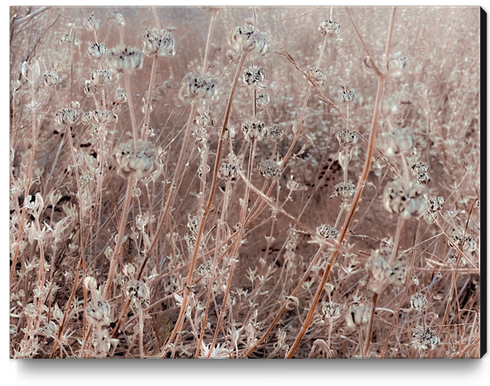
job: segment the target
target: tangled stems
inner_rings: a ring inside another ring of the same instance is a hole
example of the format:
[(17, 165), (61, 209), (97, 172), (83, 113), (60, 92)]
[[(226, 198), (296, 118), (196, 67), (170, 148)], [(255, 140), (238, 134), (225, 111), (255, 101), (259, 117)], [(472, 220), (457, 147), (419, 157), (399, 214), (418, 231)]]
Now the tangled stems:
[[(193, 255), (189, 269), (189, 273), (184, 291), (184, 295), (178, 319), (168, 341), (168, 345), (174, 340), (177, 333), (181, 330), (189, 298), (189, 289), (192, 282), (192, 277), (197, 259), (199, 247), (204, 229), (205, 223), (210, 212), (213, 200), (216, 193), (216, 188), (220, 164), (222, 155), (223, 139), (229, 120), (231, 113), (231, 107), (239, 77), (247, 55), (243, 53), (237, 68), (228, 100), (225, 116), (222, 129), (219, 138), (217, 153), (213, 174), (213, 178), (208, 201), (201, 220), (193, 254)], [(166, 355), (166, 350), (163, 351), (162, 357)]]
[[(385, 83), (385, 76), (378, 74), (378, 84), (374, 106), (374, 110), (368, 146), (365, 162), (352, 204), (346, 218), (338, 239), (340, 245), (344, 242), (345, 236), (358, 204), (366, 182), (370, 169), (379, 116), (379, 109), (381, 98), (383, 94)], [(310, 309), (301, 329), (293, 345), (285, 357), (289, 359), (292, 358), (308, 328), (312, 321), (316, 306), (319, 300), (332, 266), (340, 250), (336, 249), (333, 254), (329, 263), (325, 271), (320, 284), (316, 292), (313, 300), (310, 306)], [(395, 7), (390, 22), (387, 47), (387, 53), (388, 55), (392, 37), (394, 16), (396, 8)]]

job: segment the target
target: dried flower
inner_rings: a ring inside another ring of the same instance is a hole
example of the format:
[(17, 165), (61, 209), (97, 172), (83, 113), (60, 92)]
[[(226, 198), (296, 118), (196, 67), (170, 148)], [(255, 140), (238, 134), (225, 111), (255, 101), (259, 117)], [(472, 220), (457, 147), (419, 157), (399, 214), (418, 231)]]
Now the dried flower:
[(171, 57), (175, 55), (175, 39), (173, 35), (170, 31), (163, 29), (159, 31), (156, 28), (148, 29), (147, 28), (142, 38), (143, 46), (143, 54), (151, 58), (157, 55), (163, 57)]
[[(108, 302), (100, 299), (94, 299), (88, 303), (85, 313), (89, 322), (98, 325), (106, 325), (110, 323), (110, 306)], [(91, 294), (94, 294), (93, 290)]]
[(144, 57), (141, 51), (135, 48), (122, 47), (116, 47), (111, 50), (106, 56), (108, 65), (116, 72), (121, 72), (130, 73), (134, 71), (143, 67), (143, 61)]
[(112, 80), (112, 74), (110, 71), (106, 70), (96, 70), (91, 72), (91, 80), (93, 81), (95, 85), (102, 85), (109, 84)]
[(427, 184), (431, 181), (431, 177), (430, 176), (427, 172), (424, 172), (417, 175), (417, 182), (421, 184)]
[(213, 75), (208, 74), (203, 78), (201, 74), (197, 72), (188, 74), (183, 78), (181, 89), (179, 93), (179, 98), (186, 103), (201, 103), (207, 101), (214, 101), (218, 95), (219, 87), (217, 79), (212, 76)]
[(340, 101), (344, 103), (348, 103), (353, 101), (355, 97), (355, 93), (351, 90), (345, 90), (345, 89), (339, 92), (339, 97)]
[(460, 227), (452, 229), (451, 236), (452, 243), (450, 240), (448, 243), (450, 247), (454, 247), (453, 243), (457, 245), (460, 250), (464, 251), (474, 252), (477, 248), (477, 244), (471, 235), (466, 234), (464, 237), (464, 230)]
[(88, 49), (87, 53), (90, 58), (96, 60), (101, 59), (108, 51), (108, 49), (105, 43), (95, 43), (91, 44), (89, 43)]
[(92, 118), (96, 124), (103, 124), (112, 122), (117, 121), (118, 118), (116, 114), (109, 110), (105, 111), (94, 110), (92, 114)]
[(50, 71), (52, 72), (48, 72), (44, 73), (44, 81), (47, 86), (51, 86), (55, 85), (59, 82), (59, 78), (56, 72), (54, 71)]
[(309, 66), (305, 72), (305, 77), (311, 82), (318, 87), (324, 86), (326, 83), (326, 76), (322, 70), (315, 68), (310, 68)]
[(428, 304), (428, 300), (427, 300), (426, 296), (421, 293), (417, 293), (413, 295), (412, 295), (410, 300), (412, 308), (418, 310), (423, 311), (427, 308)]
[(116, 102), (121, 104), (127, 102), (127, 95), (125, 91), (122, 88), (118, 87), (116, 91)]
[(219, 172), (219, 176), (224, 179), (236, 176), (240, 167), (237, 164), (232, 162), (228, 163), (227, 162), (223, 162), (220, 166)]
[(150, 290), (146, 283), (142, 281), (138, 281), (133, 279), (128, 281), (125, 286), (124, 290), (124, 294), (126, 298), (131, 300), (131, 306), (137, 309), (141, 308), (145, 309), (149, 306), (150, 302)]
[(258, 163), (257, 168), (260, 174), (264, 177), (268, 179), (279, 180), (281, 175), (281, 168), (280, 164), (270, 159), (268, 159)]
[(55, 120), (58, 124), (63, 125), (68, 124), (70, 125), (77, 121), (78, 117), (78, 112), (74, 109), (70, 108), (66, 108), (61, 110), (60, 110), (55, 113)]
[(381, 293), (385, 286), (392, 284), (396, 286), (400, 286), (405, 283), (408, 270), (408, 267), (403, 253), (399, 253), (393, 263), (389, 263), (392, 259), (392, 249), (388, 247), (382, 247), (372, 252), (366, 263), (366, 268), (372, 275), (373, 281), (371, 284), (372, 289), (377, 293)]
[(433, 349), (439, 342), (438, 336), (436, 332), (430, 328), (425, 329), (419, 325), (412, 334), (413, 339), (412, 343), (415, 348), (422, 350)]
[(340, 31), (340, 24), (334, 21), (328, 20), (326, 20), (321, 23), (320, 24), (318, 29), (321, 35), (324, 36), (328, 34), (329, 36), (339, 35)]
[(262, 67), (257, 66), (253, 65), (255, 66), (250, 66), (245, 69), (244, 72), (243, 81), (246, 85), (259, 88), (262, 87), (262, 82), (264, 81), (265, 77), (265, 72)]
[(156, 160), (158, 153), (151, 142), (144, 142), (140, 138), (137, 145), (137, 149), (134, 149), (134, 144), (131, 142), (122, 144), (116, 154), (116, 156), (119, 166), (118, 173), (121, 177), (125, 178), (129, 177), (130, 173), (135, 173), (135, 177), (139, 179), (151, 173), (154, 169)]
[(254, 25), (249, 24), (243, 25), (245, 26), (235, 28), (230, 35), (229, 39), (229, 43), (233, 48), (236, 51), (240, 53), (247, 54), (249, 60), (254, 60), (259, 57), (263, 57), (267, 55), (271, 52), (271, 44), (265, 33), (255, 31)]
[(336, 137), (340, 145), (347, 145), (355, 143), (358, 141), (358, 137), (357, 133), (349, 130), (342, 130), (336, 134)]
[(267, 130), (265, 136), (265, 140), (268, 142), (278, 142), (282, 140), (283, 139), (284, 131), (280, 124), (273, 124), (272, 127), (267, 128)]
[(331, 318), (338, 316), (340, 312), (340, 305), (337, 303), (331, 302), (327, 302), (329, 303), (324, 303), (322, 306), (322, 312), (324, 316), (330, 319)]
[(270, 103), (271, 99), (270, 95), (267, 93), (262, 93), (264, 94), (260, 94), (256, 99), (256, 106), (259, 107), (264, 107), (268, 105)]
[(336, 239), (339, 233), (339, 231), (329, 225), (323, 224), (322, 225), (316, 228), (316, 233), (327, 239)]
[(346, 323), (349, 328), (356, 328), (368, 324), (370, 319), (370, 311), (369, 307), (365, 304), (355, 304), (350, 306), (346, 315)]
[(94, 13), (92, 13), (90, 17), (84, 22), (84, 25), (88, 32), (92, 32), (97, 31), (100, 27), (101, 20), (97, 19), (94, 17)]
[(98, 89), (97, 85), (93, 82), (89, 80), (85, 80), (84, 85), (84, 93), (88, 96), (92, 96), (96, 94)]
[(424, 173), (422, 172), (426, 172), (431, 168), (425, 163), (420, 161), (410, 165), (410, 167), (414, 173), (415, 174)]
[(356, 189), (356, 185), (351, 182), (342, 182), (340, 183), (335, 185), (334, 188), (334, 193), (332, 197), (340, 196), (344, 198), (350, 198), (354, 196)]
[(399, 214), (406, 219), (410, 219), (412, 217), (420, 217), (425, 213), (427, 206), (427, 195), (422, 190), (420, 185), (408, 180), (400, 179), (391, 182), (386, 186), (383, 198), (386, 209), (392, 213)]
[(263, 122), (256, 119), (254, 120), (247, 119), (242, 125), (241, 128), (246, 140), (248, 141), (257, 140), (261, 140), (267, 135), (268, 129)]

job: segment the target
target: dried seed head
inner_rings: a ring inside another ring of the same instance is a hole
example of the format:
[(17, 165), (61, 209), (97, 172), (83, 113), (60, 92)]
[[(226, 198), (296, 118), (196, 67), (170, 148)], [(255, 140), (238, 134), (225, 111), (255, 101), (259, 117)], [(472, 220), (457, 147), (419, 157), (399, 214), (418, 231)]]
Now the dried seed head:
[(219, 174), (220, 178), (226, 179), (227, 178), (234, 177), (238, 174), (238, 170), (239, 166), (234, 163), (230, 163), (224, 162), (220, 165)]
[(271, 99), (270, 95), (267, 93), (262, 93), (264, 94), (260, 94), (256, 99), (256, 106), (262, 108), (266, 106), (270, 103)]
[(145, 309), (149, 306), (150, 302), (150, 290), (147, 284), (142, 281), (130, 280), (126, 283), (124, 290), (124, 294), (126, 298), (131, 300), (131, 306), (137, 309), (141, 308)]
[(90, 111), (86, 112), (85, 111), (82, 115), (81, 122), (83, 125), (87, 125), (91, 123), (92, 121), (92, 112)]
[(427, 184), (431, 181), (431, 177), (430, 176), (427, 172), (424, 172), (417, 175), (417, 181), (418, 183), (426, 185)]
[(103, 124), (112, 122), (117, 121), (118, 118), (116, 114), (109, 110), (105, 111), (94, 110), (92, 114), (92, 117), (93, 121), (97, 124)]
[(196, 117), (195, 121), (196, 125), (203, 127), (208, 126), (210, 125), (211, 121), (211, 119), (208, 114), (204, 112), (205, 113), (203, 113)]
[(253, 65), (255, 66), (250, 66), (245, 69), (244, 72), (243, 81), (246, 85), (259, 88), (263, 87), (262, 82), (264, 81), (265, 77), (265, 72), (262, 67), (257, 66)]
[(257, 140), (261, 140), (267, 135), (268, 129), (263, 122), (256, 119), (254, 120), (247, 119), (242, 125), (241, 128), (246, 140), (248, 141)]
[(448, 243), (450, 247), (454, 247), (453, 243), (457, 245), (460, 250), (464, 251), (474, 252), (477, 248), (477, 244), (471, 235), (465, 234), (465, 231), (460, 227), (453, 229), (451, 233), (451, 239)]
[(402, 215), (406, 219), (413, 217), (417, 218), (425, 214), (427, 207), (427, 195), (422, 190), (420, 185), (410, 181), (406, 181), (401, 179), (390, 182), (386, 187), (384, 193), (384, 203), (387, 210), (393, 213)]
[(100, 300), (93, 300), (89, 302), (85, 311), (86, 316), (90, 323), (98, 325), (106, 325), (110, 323), (110, 306), (108, 301), (104, 301), (99, 299)]
[(324, 303), (322, 306), (322, 312), (324, 316), (330, 319), (331, 318), (338, 316), (340, 312), (340, 305), (337, 303), (331, 302), (327, 302), (329, 303)]
[(394, 262), (390, 264), (392, 253), (391, 248), (386, 247), (382, 247), (372, 252), (366, 263), (366, 270), (371, 273), (373, 280), (371, 283), (372, 290), (380, 294), (385, 287), (391, 284), (398, 286), (404, 285), (408, 271), (408, 266), (405, 260), (405, 256), (403, 253), (399, 253)]
[(429, 198), (428, 201), (428, 211), (432, 213), (442, 210), (442, 208), (444, 204), (444, 198), (440, 196), (441, 197), (437, 197)]
[(147, 28), (142, 38), (143, 46), (143, 54), (151, 58), (157, 55), (161, 57), (171, 57), (175, 55), (175, 39), (173, 35), (170, 31), (163, 29), (159, 31), (156, 28), (148, 29)]
[(258, 163), (257, 168), (260, 174), (264, 177), (268, 179), (279, 180), (281, 175), (281, 168), (280, 164), (270, 159), (267, 159)]
[(249, 60), (254, 60), (260, 57), (263, 57), (267, 55), (271, 52), (271, 43), (265, 33), (255, 31), (255, 27), (250, 24), (243, 25), (245, 26), (235, 28), (230, 35), (229, 40), (230, 46), (236, 51), (242, 54), (247, 54)]
[(281, 125), (279, 124), (273, 124), (272, 127), (267, 128), (267, 131), (265, 136), (265, 140), (268, 142), (278, 142), (282, 140), (283, 139), (284, 131)]
[(356, 185), (350, 182), (342, 182), (340, 183), (335, 185), (334, 188), (334, 194), (330, 197), (334, 197), (339, 196), (345, 198), (349, 198), (353, 197), (356, 191)]
[(92, 96), (96, 94), (98, 89), (97, 85), (92, 81), (88, 80), (85, 80), (84, 85), (84, 93), (88, 96)]
[(349, 328), (355, 328), (369, 324), (370, 316), (370, 311), (369, 307), (365, 304), (355, 304), (350, 306), (346, 315), (346, 323)]
[(410, 165), (410, 167), (415, 175), (421, 173), (426, 172), (431, 168), (425, 163), (420, 161)]
[(424, 330), (423, 327), (419, 326), (414, 331), (412, 334), (413, 339), (412, 343), (415, 348), (422, 350), (432, 349), (439, 343), (439, 339), (437, 334), (433, 329), (428, 328)]
[(151, 142), (144, 142), (139, 138), (136, 151), (133, 142), (121, 144), (117, 152), (116, 157), (119, 165), (118, 174), (124, 178), (128, 178), (130, 174), (134, 172), (137, 179), (139, 179), (149, 175), (154, 170), (156, 161), (158, 154), (155, 148)]
[(226, 52), (226, 56), (227, 56), (229, 60), (234, 61), (238, 61), (240, 58), (240, 54), (237, 52), (231, 49), (230, 49)]
[(55, 85), (59, 82), (59, 78), (56, 72), (54, 71), (50, 71), (52, 72), (47, 72), (43, 74), (44, 78), (44, 83), (45, 81), (46, 86), (51, 86)]
[(202, 103), (208, 101), (214, 101), (217, 97), (219, 89), (219, 85), (217, 79), (212, 76), (213, 75), (208, 74), (203, 78), (201, 74), (197, 72), (188, 74), (184, 77), (179, 94), (179, 98), (186, 103)]
[(106, 70), (96, 70), (91, 72), (91, 79), (94, 83), (96, 85), (102, 85), (109, 84), (112, 80), (112, 75), (110, 71)]
[(66, 108), (56, 112), (54, 117), (56, 122), (57, 123), (61, 125), (70, 125), (77, 121), (78, 117), (78, 112), (74, 109), (70, 108)]
[(356, 132), (353, 132), (349, 130), (342, 130), (336, 134), (336, 137), (340, 145), (344, 145), (353, 144), (357, 142), (358, 140), (358, 136)]
[(316, 233), (327, 239), (336, 239), (339, 234), (339, 231), (329, 225), (323, 224), (322, 225), (316, 228)]
[(114, 72), (130, 73), (134, 71), (143, 67), (143, 62), (144, 56), (141, 51), (135, 48), (122, 47), (117, 47), (110, 50), (108, 54), (106, 54), (106, 59), (108, 64)]
[(92, 32), (97, 31), (100, 27), (101, 20), (97, 19), (94, 17), (94, 13), (92, 13), (90, 17), (84, 22), (84, 25), (88, 32)]
[(412, 308), (418, 310), (423, 311), (427, 308), (428, 304), (428, 300), (427, 300), (426, 296), (421, 293), (417, 293), (413, 295), (412, 295), (410, 300)]
[(89, 58), (96, 60), (101, 59), (108, 51), (107, 47), (105, 43), (95, 43), (91, 44), (89, 43), (87, 54), (88, 54)]
[(326, 83), (326, 76), (322, 70), (315, 68), (310, 68), (309, 66), (305, 72), (305, 76), (310, 82), (319, 87), (324, 86)]
[(339, 92), (339, 97), (340, 101), (344, 103), (348, 103), (353, 101), (355, 97), (355, 95), (354, 91), (350, 90), (343, 90)]
[(324, 36), (328, 34), (330, 36), (338, 36), (340, 32), (340, 24), (334, 21), (328, 20), (326, 20), (321, 23), (320, 24), (318, 29), (321, 35)]
[(403, 152), (409, 151), (413, 146), (413, 141), (412, 130), (408, 128), (399, 128), (392, 131), (383, 133), (380, 138), (379, 145), (378, 147), (382, 150), (387, 157), (392, 157)]

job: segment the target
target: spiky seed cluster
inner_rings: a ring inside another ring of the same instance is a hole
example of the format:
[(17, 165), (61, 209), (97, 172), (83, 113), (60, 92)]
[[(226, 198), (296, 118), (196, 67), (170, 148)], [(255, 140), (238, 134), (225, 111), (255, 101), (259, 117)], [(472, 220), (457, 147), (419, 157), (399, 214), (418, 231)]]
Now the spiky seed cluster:
[(321, 22), (318, 29), (321, 35), (323, 36), (327, 35), (327, 34), (332, 36), (339, 35), (340, 31), (340, 24), (334, 21), (328, 20), (324, 20), (326, 21)]
[(340, 305), (337, 303), (331, 302), (327, 302), (329, 303), (324, 303), (322, 306), (322, 312), (324, 316), (330, 319), (331, 318), (338, 316), (340, 312)]
[(267, 135), (268, 129), (263, 121), (256, 120), (252, 120), (248, 119), (242, 124), (241, 128), (246, 140), (248, 141), (257, 140), (262, 140)]
[(351, 182), (342, 182), (340, 183), (335, 185), (334, 188), (334, 193), (331, 197), (338, 196), (345, 198), (350, 198), (354, 196), (356, 191), (356, 185)]
[(282, 140), (283, 139), (284, 131), (281, 125), (279, 124), (273, 124), (273, 126), (268, 128), (265, 136), (265, 140), (268, 142), (278, 142)]
[(264, 81), (265, 77), (265, 72), (262, 67), (257, 66), (253, 65), (255, 66), (250, 66), (248, 67), (244, 70), (243, 81), (246, 85), (259, 88), (262, 87), (262, 82)]
[(136, 48), (120, 47), (114, 47), (106, 56), (107, 62), (110, 67), (116, 72), (126, 73), (130, 73), (134, 71), (143, 67), (143, 62), (144, 56), (141, 51)]
[(88, 32), (92, 32), (97, 31), (100, 27), (101, 20), (97, 19), (94, 17), (94, 13), (92, 13), (90, 17), (84, 22), (84, 25)]
[(386, 209), (391, 212), (402, 216), (406, 219), (413, 217), (417, 218), (425, 214), (427, 207), (427, 194), (423, 192), (420, 185), (408, 180), (400, 179), (391, 182), (386, 186), (383, 198)]
[(387, 157), (392, 157), (399, 154), (403, 152), (409, 151), (413, 146), (413, 138), (411, 129), (407, 128), (400, 128), (387, 132), (386, 132), (381, 135), (378, 147), (382, 150)]
[(85, 80), (84, 84), (84, 88), (83, 90), (86, 96), (92, 96), (96, 94), (98, 89), (97, 84), (94, 82), (90, 80)]
[(91, 72), (91, 80), (93, 81), (95, 85), (102, 85), (109, 84), (112, 80), (112, 74), (110, 71), (106, 70), (96, 70)]
[(142, 37), (143, 47), (143, 53), (150, 58), (152, 58), (156, 55), (162, 57), (171, 57), (175, 55), (175, 39), (173, 35), (170, 31), (163, 29), (159, 31), (155, 28), (150, 29), (146, 29)]
[(451, 233), (451, 239), (448, 243), (450, 247), (454, 247), (453, 243), (457, 245), (460, 250), (464, 251), (474, 252), (477, 248), (477, 244), (475, 240), (474, 240), (472, 236), (467, 234), (464, 237), (465, 231), (460, 227), (453, 229)]
[(350, 306), (346, 315), (346, 323), (349, 328), (355, 328), (369, 324), (370, 316), (370, 310), (367, 305), (362, 303), (363, 304), (355, 304)]
[(326, 76), (322, 70), (315, 68), (307, 68), (306, 72), (305, 70), (305, 75), (308, 80), (314, 84), (319, 87), (324, 86), (326, 83)]
[(427, 308), (428, 304), (428, 300), (427, 300), (426, 296), (421, 293), (417, 293), (413, 295), (412, 295), (410, 300), (412, 308), (418, 310), (423, 311)]
[(44, 78), (44, 81), (47, 86), (51, 86), (55, 85), (59, 82), (59, 78), (56, 72), (54, 71), (50, 71), (52, 72), (47, 72), (43, 74)]
[(237, 27), (230, 33), (229, 42), (233, 49), (241, 54), (247, 54), (249, 60), (254, 60), (260, 57), (263, 57), (267, 55), (271, 52), (271, 43), (265, 33), (256, 31), (254, 26), (250, 24), (247, 24), (241, 27)]
[(316, 233), (327, 239), (336, 239), (339, 233), (339, 231), (329, 225), (325, 224), (322, 224), (322, 225), (316, 228)]
[(444, 204), (444, 198), (442, 197), (432, 197), (434, 198), (429, 198), (427, 202), (427, 212), (424, 214), (423, 219), (427, 222), (431, 224), (435, 221), (433, 220), (438, 218), (438, 213), (442, 208)]
[(200, 103), (206, 101), (214, 101), (218, 95), (219, 87), (217, 79), (210, 74), (206, 74), (204, 78), (199, 72), (194, 72), (186, 75), (183, 79), (181, 88), (179, 94), (179, 98), (186, 103)]
[(54, 117), (56, 122), (57, 123), (61, 125), (70, 125), (77, 121), (79, 116), (77, 110), (70, 108), (66, 108), (56, 112)]
[(98, 325), (105, 325), (110, 323), (110, 306), (108, 302), (103, 300), (97, 299), (98, 300), (93, 300), (89, 302), (85, 311), (86, 316), (90, 323)]
[(258, 163), (257, 168), (260, 174), (264, 177), (268, 179), (277, 180), (279, 180), (281, 175), (281, 168), (280, 164), (270, 159), (267, 159)]
[(386, 247), (382, 247), (372, 252), (366, 263), (366, 270), (371, 273), (373, 280), (371, 284), (372, 289), (378, 293), (382, 293), (383, 288), (391, 284), (396, 286), (400, 286), (405, 283), (408, 270), (407, 264), (404, 260), (404, 254), (399, 253), (397, 257), (393, 263), (390, 263), (392, 252), (391, 248)]
[(352, 102), (355, 98), (355, 94), (354, 91), (350, 90), (343, 90), (339, 92), (339, 98), (341, 102), (346, 103)]
[(133, 142), (122, 144), (116, 154), (116, 158), (119, 165), (118, 174), (124, 178), (128, 178), (131, 173), (135, 173), (135, 177), (138, 179), (148, 175), (155, 169), (155, 162), (158, 154), (154, 146), (151, 142), (145, 142), (139, 138), (136, 150), (134, 146)]
[(91, 44), (89, 43), (87, 54), (91, 59), (96, 60), (101, 59), (108, 51), (108, 49), (105, 43), (95, 43)]
[(268, 105), (270, 103), (271, 99), (270, 95), (267, 93), (262, 93), (264, 94), (260, 94), (256, 99), (256, 106), (259, 107), (264, 107)]
[(439, 342), (438, 336), (436, 332), (430, 328), (425, 329), (419, 325), (412, 334), (413, 339), (412, 343), (415, 348), (422, 350), (433, 349)]
[(117, 121), (118, 118), (116, 114), (109, 110), (106, 111), (94, 110), (91, 116), (93, 120), (96, 124), (103, 124), (112, 122)]
[(358, 137), (357, 133), (349, 130), (342, 130), (336, 134), (336, 137), (340, 145), (347, 145), (356, 143), (358, 141)]
[(136, 309), (140, 308), (145, 309), (149, 306), (150, 302), (150, 290), (147, 284), (142, 281), (138, 281), (133, 279), (127, 282), (124, 289), (124, 294), (126, 298), (131, 300), (131, 306)]
[(411, 165), (410, 166), (410, 167), (412, 171), (417, 177), (417, 181), (422, 184), (426, 184), (430, 182), (431, 179), (429, 174), (427, 173), (430, 168), (426, 163), (422, 162), (417, 162)]
[(219, 176), (223, 179), (234, 177), (238, 174), (238, 165), (234, 163), (230, 163), (224, 162), (220, 165), (219, 174)]

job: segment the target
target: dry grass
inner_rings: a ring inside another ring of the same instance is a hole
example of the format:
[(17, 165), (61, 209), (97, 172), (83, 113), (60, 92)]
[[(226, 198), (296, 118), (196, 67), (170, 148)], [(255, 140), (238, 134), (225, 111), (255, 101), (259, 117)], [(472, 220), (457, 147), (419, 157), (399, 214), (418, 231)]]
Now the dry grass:
[[(11, 7), (10, 96), (10, 352), (11, 358), (193, 358), (202, 357), (259, 358), (478, 358), (480, 350), (480, 8), (236, 8), (216, 9), (186, 8), (49, 8)], [(175, 53), (169, 35), (156, 56), (142, 36), (151, 28), (166, 29), (175, 39)], [(230, 54), (230, 32), (245, 25), (259, 47), (248, 52), (240, 34)], [(94, 41), (108, 47), (100, 60), (86, 54)], [(85, 25), (92, 11), (101, 28), (91, 31)], [(109, 69), (111, 78), (106, 83), (94, 72)], [(133, 50), (132, 54), (114, 52), (123, 48)]]

